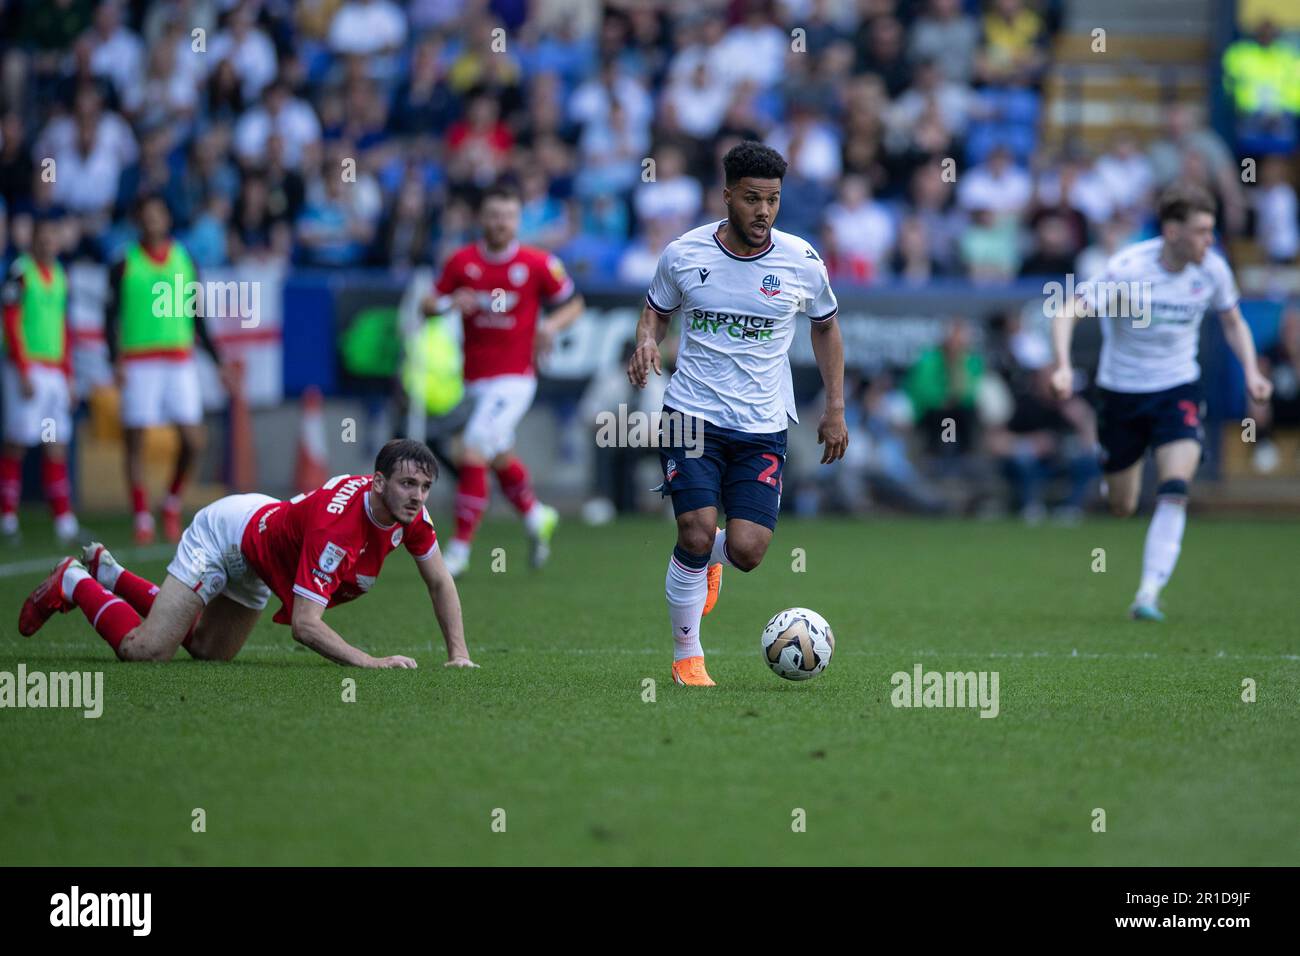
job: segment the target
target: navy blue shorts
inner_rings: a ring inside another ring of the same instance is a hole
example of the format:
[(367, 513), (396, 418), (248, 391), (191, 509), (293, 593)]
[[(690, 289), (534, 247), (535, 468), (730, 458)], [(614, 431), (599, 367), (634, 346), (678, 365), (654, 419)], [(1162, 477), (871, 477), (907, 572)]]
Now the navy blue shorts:
[(1204, 443), (1202, 390), (1198, 380), (1153, 393), (1122, 393), (1099, 388), (1098, 425), (1102, 470), (1108, 474), (1124, 470), (1141, 459), (1148, 448), (1155, 448), (1177, 440), (1190, 439)]
[[(787, 430), (769, 433), (749, 433), (716, 426), (697, 418), (691, 420), (695, 428), (669, 433), (675, 445), (662, 444), (660, 454), (664, 475), (663, 494), (672, 496), (675, 516), (705, 507), (720, 507), (727, 517), (752, 521), (773, 530), (776, 526), (782, 485), (782, 475), (787, 446)], [(702, 453), (695, 457), (687, 456), (699, 452), (702, 429)], [(673, 409), (665, 406), (664, 413), (672, 413)]]

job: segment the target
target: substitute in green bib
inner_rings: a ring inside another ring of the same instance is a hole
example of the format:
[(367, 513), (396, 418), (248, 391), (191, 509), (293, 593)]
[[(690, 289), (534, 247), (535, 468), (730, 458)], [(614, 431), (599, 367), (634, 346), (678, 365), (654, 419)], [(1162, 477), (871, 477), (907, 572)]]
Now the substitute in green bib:
[(126, 438), (127, 477), (131, 494), (137, 544), (152, 543), (155, 532), (144, 480), (142, 458), (142, 433), (147, 426), (176, 425), (180, 436), (180, 451), (162, 510), (164, 533), (169, 541), (179, 541), (182, 529), (182, 491), (204, 442), (199, 374), (192, 350), (196, 341), (220, 367), (220, 360), (201, 315), (205, 298), (196, 267), (184, 247), (171, 236), (172, 219), (165, 201), (158, 195), (144, 195), (135, 204), (140, 240), (129, 247), (110, 273), (110, 294), (105, 316), (105, 333), (121, 396), (122, 419)]
[(57, 257), (60, 221), (56, 216), (44, 216), (35, 222), (30, 253), (19, 256), (12, 265), (2, 291), (5, 356), (3, 375), (4, 431), (3, 456), (0, 460), (0, 533), (8, 543), (19, 540), (18, 506), (21, 496), (22, 463), (28, 449), (38, 445), (43, 447), (42, 481), (53, 516), (56, 535), (64, 543), (77, 539), (80, 527), (70, 505), (70, 487), (67, 475), (66, 448), (71, 439), (71, 366), (67, 320), (67, 279)]

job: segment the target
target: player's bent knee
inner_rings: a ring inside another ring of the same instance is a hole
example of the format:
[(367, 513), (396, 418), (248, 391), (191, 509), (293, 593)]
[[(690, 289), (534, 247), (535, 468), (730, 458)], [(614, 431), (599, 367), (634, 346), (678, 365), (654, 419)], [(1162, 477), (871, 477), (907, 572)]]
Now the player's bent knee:
[(1119, 517), (1128, 517), (1134, 514), (1137, 509), (1137, 501), (1133, 499), (1111, 499), (1108, 504), (1112, 515)]
[(751, 546), (732, 547), (729, 540), (728, 545), (728, 555), (734, 567), (743, 572), (753, 571), (761, 562), (766, 550), (766, 546), (755, 547)]

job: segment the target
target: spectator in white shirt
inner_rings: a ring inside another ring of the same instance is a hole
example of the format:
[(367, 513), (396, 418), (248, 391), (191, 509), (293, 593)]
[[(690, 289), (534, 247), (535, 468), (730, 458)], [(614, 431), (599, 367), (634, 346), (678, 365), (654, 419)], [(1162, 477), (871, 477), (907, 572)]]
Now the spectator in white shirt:
[(725, 21), (719, 16), (707, 14), (702, 16), (686, 18), (679, 22), (674, 34), (675, 52), (669, 61), (668, 78), (671, 83), (684, 82), (695, 73), (697, 66), (705, 65), (711, 83), (727, 86), (726, 81), (719, 69), (719, 54), (726, 31)]
[(1294, 265), (1300, 246), (1297, 218), (1297, 196), (1294, 188), (1288, 180), (1285, 159), (1280, 155), (1265, 157), (1261, 164), (1259, 186), (1251, 192), (1255, 214), (1255, 237), (1273, 262)]
[(406, 16), (402, 8), (389, 0), (351, 0), (339, 8), (332, 20), (328, 39), (330, 48), (337, 53), (363, 55), (394, 52), (405, 42), (407, 31)]
[(881, 204), (873, 200), (867, 180), (861, 175), (848, 175), (841, 182), (838, 200), (827, 208), (826, 220), (838, 248), (848, 250), (861, 257), (868, 263), (871, 278), (882, 273), (893, 250), (895, 239), (895, 227), (892, 218)]
[(259, 165), (265, 160), (267, 140), (273, 132), (283, 139), (285, 165), (298, 171), (302, 162), (304, 149), (320, 141), (321, 131), (318, 119), (310, 105), (300, 99), (293, 97), (286, 83), (278, 80), (267, 88), (264, 103), (241, 116), (234, 130), (234, 147), (236, 155), (242, 163)]
[(40, 135), (33, 147), (33, 157), (38, 164), (44, 159), (73, 149), (77, 142), (78, 126), (83, 122), (93, 125), (96, 149), (106, 149), (112, 154), (119, 168), (124, 168), (135, 162), (139, 154), (137, 142), (129, 124), (117, 113), (104, 110), (101, 93), (92, 83), (87, 82), (78, 87), (74, 100), (72, 116), (64, 116), (50, 121)]
[(729, 86), (745, 80), (753, 82), (762, 90), (772, 86), (781, 78), (782, 66), (791, 47), (791, 36), (775, 26), (763, 5), (758, 3), (750, 3), (744, 21), (728, 30), (715, 54), (718, 58), (718, 68), (724, 82)]
[(797, 101), (791, 105), (789, 122), (777, 128), (766, 140), (767, 144), (785, 157), (791, 170), (803, 177), (827, 185), (834, 184), (841, 176), (842, 163), (840, 140), (831, 126), (808, 103)]
[(245, 102), (256, 102), (264, 89), (276, 78), (278, 63), (274, 45), (267, 35), (255, 25), (255, 18), (250, 5), (244, 2), (230, 16), (229, 29), (218, 33), (209, 44), (210, 62), (214, 64), (230, 58), (241, 80)]
[(930, 105), (936, 107), (946, 129), (955, 136), (959, 136), (965, 131), (972, 104), (972, 92), (968, 87), (946, 80), (936, 61), (925, 61), (917, 69), (913, 85), (895, 100), (888, 113), (887, 120), (893, 140), (905, 142), (909, 141), (911, 128), (918, 123)]
[(571, 120), (585, 127), (590, 122), (609, 119), (614, 101), (622, 107), (628, 125), (640, 133), (648, 133), (653, 116), (653, 100), (639, 80), (620, 71), (616, 60), (608, 59), (602, 63), (597, 76), (579, 85), (570, 96), (568, 110)]
[(697, 62), (693, 71), (687, 79), (675, 79), (669, 83), (661, 99), (668, 115), (679, 131), (695, 139), (709, 139), (717, 132), (730, 102), (730, 92), (721, 84), (711, 80), (707, 65), (703, 62)]
[(655, 179), (637, 185), (634, 199), (635, 211), (643, 227), (652, 222), (666, 223), (669, 230), (675, 235), (685, 231), (697, 224), (702, 201), (702, 191), (699, 181), (685, 174), (686, 162), (682, 151), (674, 146), (665, 146), (658, 150), (655, 159)]
[(1148, 207), (1153, 181), (1153, 172), (1150, 160), (1138, 148), (1136, 141), (1130, 136), (1121, 136), (1114, 143), (1111, 149), (1097, 160), (1094, 172), (1116, 208), (1125, 210)]
[(107, 217), (116, 198), (122, 166), (110, 143), (97, 134), (98, 125), (93, 119), (82, 117), (76, 124), (74, 142), (54, 154), (54, 200), (75, 214), (93, 218)]
[(92, 27), (81, 39), (92, 47), (89, 60), (92, 74), (110, 81), (124, 109), (131, 112), (139, 107), (142, 97), (144, 48), (140, 38), (122, 24), (122, 10), (118, 0), (106, 0), (96, 9)]
[(960, 175), (958, 185), (958, 204), (967, 211), (986, 210), (997, 216), (1017, 216), (1026, 208), (1032, 197), (1032, 180), (1028, 173), (1016, 165), (1009, 148), (997, 145), (985, 162)]

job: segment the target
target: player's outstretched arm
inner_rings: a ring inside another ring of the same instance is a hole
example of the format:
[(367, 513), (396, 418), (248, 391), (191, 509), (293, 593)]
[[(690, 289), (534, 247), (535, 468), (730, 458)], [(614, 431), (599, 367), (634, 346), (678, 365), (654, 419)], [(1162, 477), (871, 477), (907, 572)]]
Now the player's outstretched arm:
[(833, 317), (825, 321), (812, 323), (811, 332), (812, 347), (823, 383), (826, 405), (818, 427), (818, 443), (824, 445), (821, 464), (827, 464), (842, 458), (848, 446), (848, 433), (845, 418), (845, 402), (843, 389), (844, 375), (844, 355), (842, 337), (837, 319)]
[(1052, 317), (1051, 326), (1051, 335), (1055, 357), (1055, 364), (1051, 374), (1050, 383), (1054, 395), (1061, 400), (1070, 399), (1074, 388), (1074, 372), (1071, 362), (1071, 350), (1074, 327), (1080, 316), (1077, 299), (1072, 297), (1065, 299)]
[(576, 293), (560, 305), (549, 312), (545, 319), (538, 324), (534, 347), (534, 359), (539, 360), (549, 353), (556, 337), (578, 319), (586, 308), (585, 300), (580, 293)]
[(1273, 389), (1272, 382), (1259, 370), (1256, 350), (1251, 331), (1244, 319), (1238, 305), (1219, 313), (1226, 341), (1243, 368), (1247, 395), (1256, 402), (1267, 402), (1271, 396)]
[(447, 648), (448, 660), (443, 666), (454, 667), (479, 667), (469, 657), (464, 636), (462, 612), (455, 583), (443, 560), (440, 550), (435, 549), (431, 556), (415, 562), (427, 587)]
[(369, 668), (416, 668), (416, 662), (411, 658), (400, 656), (376, 658), (350, 645), (323, 621), (324, 605), (299, 597), (294, 602), (291, 624), (293, 638), (321, 655), (339, 664)]
[(670, 316), (659, 312), (646, 304), (637, 325), (636, 332), (636, 348), (629, 362), (627, 371), (630, 382), (638, 388), (643, 388), (647, 383), (651, 369), (658, 375), (662, 374), (660, 344), (666, 335), (669, 326)]

